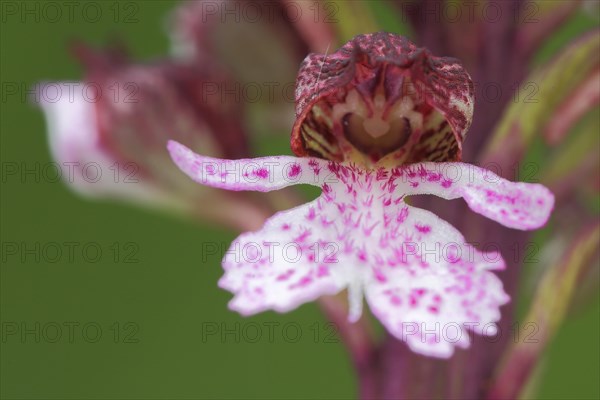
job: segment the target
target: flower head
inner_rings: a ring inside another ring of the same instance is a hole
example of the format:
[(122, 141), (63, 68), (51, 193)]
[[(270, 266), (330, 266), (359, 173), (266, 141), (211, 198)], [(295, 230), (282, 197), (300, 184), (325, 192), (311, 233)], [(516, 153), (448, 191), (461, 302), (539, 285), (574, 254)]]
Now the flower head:
[[(431, 212), (408, 205), (406, 196), (432, 194), (447, 199), (463, 198), (472, 210), (509, 227), (524, 230), (539, 228), (546, 222), (553, 207), (553, 195), (542, 185), (509, 182), (486, 170), (459, 162), (460, 146), (472, 116), (472, 83), (456, 59), (437, 59), (404, 38), (390, 34), (360, 35), (330, 57), (310, 55), (302, 65), (297, 84), (297, 118), (292, 135), (292, 148), (301, 158), (284, 156), (236, 160), (223, 160), (198, 155), (179, 143), (170, 142), (168, 148), (176, 165), (200, 184), (236, 191), (249, 190), (265, 192), (301, 183), (322, 187), (321, 196), (310, 203), (273, 215), (260, 231), (244, 233), (234, 241), (223, 262), (225, 273), (219, 285), (235, 294), (230, 307), (246, 316), (270, 309), (284, 313), (321, 296), (348, 290), (350, 321), (360, 318), (364, 296), (374, 314), (391, 334), (406, 342), (415, 352), (438, 357), (450, 357), (455, 346), (468, 347), (467, 329), (483, 334), (494, 334), (501, 306), (509, 300), (493, 270), (505, 268), (500, 253), (483, 253), (468, 244), (456, 229)], [(411, 90), (400, 89), (405, 83)]]
[(337, 161), (350, 161), (391, 166), (420, 161), (460, 161), (462, 142), (472, 118), (474, 98), (473, 84), (468, 74), (456, 59), (436, 57), (401, 36), (381, 32), (356, 37), (332, 55), (311, 54), (304, 61), (298, 74), (296, 94), (296, 121), (292, 134), (292, 149), (299, 156), (311, 155)]

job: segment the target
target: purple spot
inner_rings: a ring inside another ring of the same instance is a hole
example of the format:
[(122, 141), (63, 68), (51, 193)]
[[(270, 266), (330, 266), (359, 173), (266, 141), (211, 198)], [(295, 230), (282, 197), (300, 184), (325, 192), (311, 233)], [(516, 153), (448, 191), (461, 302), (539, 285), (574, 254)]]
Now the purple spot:
[(305, 287), (312, 283), (312, 278), (308, 276), (305, 276), (301, 278), (296, 285), (294, 285), (292, 286), (299, 287)]
[(388, 173), (387, 172), (384, 168), (379, 168), (376, 173), (376, 179), (377, 181), (381, 181), (387, 178)]
[(428, 181), (433, 182), (439, 181), (441, 179), (441, 175), (437, 173), (431, 173), (428, 177)]
[(378, 269), (377, 269), (373, 272), (375, 272), (375, 277), (378, 282), (382, 283), (386, 283), (387, 281), (387, 277)]
[(413, 306), (413, 308), (417, 306), (418, 302), (417, 298), (413, 295), (411, 295), (409, 299), (409, 303), (412, 308)]
[(295, 177), (299, 175), (302, 171), (302, 169), (300, 165), (298, 164), (293, 164), (289, 173), (289, 177)]
[(430, 312), (430, 313), (434, 314), (438, 314), (439, 312), (439, 310), (437, 306), (429, 306), (428, 309)]
[(293, 270), (287, 270), (286, 272), (277, 276), (276, 280), (279, 281), (284, 281), (288, 279), (293, 275), (295, 271)]
[(296, 239), (296, 242), (303, 242), (311, 235), (311, 231), (309, 229), (305, 229)]
[(329, 269), (327, 266), (321, 265), (318, 267), (317, 276), (318, 277), (330, 276), (329, 275)]
[(400, 306), (402, 304), (402, 300), (398, 297), (399, 296), (393, 295), (390, 300), (393, 305), (396, 306)]
[(416, 224), (415, 227), (420, 233), (426, 234), (430, 232), (431, 231), (431, 227), (427, 225), (420, 225)]
[(269, 173), (267, 169), (266, 168), (262, 168), (255, 171), (254, 174), (255, 175), (263, 179), (267, 178), (269, 175)]
[(366, 262), (367, 260), (367, 255), (364, 249), (362, 249), (358, 251), (358, 257), (361, 261)]
[(408, 212), (409, 212), (407, 207), (403, 207), (399, 214), (397, 218), (397, 220), (399, 223), (403, 223), (406, 219), (408, 216)]

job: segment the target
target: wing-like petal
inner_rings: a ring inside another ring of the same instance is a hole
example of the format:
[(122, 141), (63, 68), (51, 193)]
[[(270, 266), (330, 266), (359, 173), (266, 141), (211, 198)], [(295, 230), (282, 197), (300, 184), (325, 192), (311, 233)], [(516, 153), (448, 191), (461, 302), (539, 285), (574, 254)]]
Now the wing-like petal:
[(547, 188), (539, 184), (516, 182), (511, 182), (498, 176), (491, 171), (468, 164), (456, 162), (452, 163), (422, 163), (392, 169), (390, 183), (399, 187), (399, 192), (406, 195), (431, 194), (447, 199), (463, 198), (472, 210), (508, 227), (524, 230), (536, 229), (546, 224), (554, 205), (554, 196)]
[(227, 160), (198, 155), (186, 147), (174, 141), (169, 141), (168, 148), (172, 158), (179, 168), (195, 181), (204, 185), (236, 191), (248, 190), (265, 192), (278, 189), (297, 184), (310, 184), (318, 186), (326, 182), (327, 176), (323, 170), (327, 165), (327, 161), (311, 158), (299, 158), (287, 156), (278, 156), (249, 159)]

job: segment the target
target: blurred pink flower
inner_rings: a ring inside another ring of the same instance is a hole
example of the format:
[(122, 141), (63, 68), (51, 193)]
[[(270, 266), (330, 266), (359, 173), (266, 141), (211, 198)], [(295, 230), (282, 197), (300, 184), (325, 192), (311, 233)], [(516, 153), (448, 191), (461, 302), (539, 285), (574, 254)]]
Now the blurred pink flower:
[[(258, 0), (256, 7), (270, 7), (272, 18), (261, 23), (237, 24), (222, 20), (219, 11), (223, 7), (238, 7), (239, 1), (229, 0), (218, 2), (185, 2), (171, 14), (169, 29), (172, 39), (173, 57), (142, 64), (132, 62), (123, 48), (116, 46), (103, 50), (94, 50), (83, 44), (74, 45), (74, 53), (86, 68), (83, 82), (52, 82), (39, 85), (38, 90), (48, 93), (57, 88), (70, 96), (40, 96), (40, 104), (46, 115), (50, 145), (54, 157), (64, 168), (69, 168), (69, 185), (79, 193), (95, 197), (116, 198), (190, 215), (203, 221), (218, 222), (241, 229), (260, 226), (273, 207), (269, 202), (257, 201), (253, 195), (219, 192), (203, 187), (190, 187), (171, 161), (165, 148), (168, 138), (175, 139), (204, 154), (235, 159), (249, 156), (251, 137), (257, 133), (248, 115), (259, 116), (261, 131), (274, 132), (293, 121), (293, 104), (281, 96), (283, 90), (277, 90), (274, 98), (264, 96), (256, 102), (249, 102), (239, 96), (244, 84), (293, 82), (296, 66), (310, 49), (304, 38), (306, 27), (289, 23), (281, 4)], [(258, 49), (268, 39), (271, 46), (259, 56), (229, 49), (238, 49), (243, 42), (246, 49)], [(206, 202), (219, 204), (218, 210), (200, 206)], [(327, 29), (321, 29), (321, 35), (332, 35)], [(72, 86), (85, 89), (69, 91)], [(273, 7), (281, 8), (275, 13)]]

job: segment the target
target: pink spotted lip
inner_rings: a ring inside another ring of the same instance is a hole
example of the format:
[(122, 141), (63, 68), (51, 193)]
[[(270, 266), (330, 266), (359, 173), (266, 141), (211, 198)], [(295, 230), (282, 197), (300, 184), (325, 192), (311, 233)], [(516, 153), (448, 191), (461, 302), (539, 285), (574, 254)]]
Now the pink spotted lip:
[(389, 33), (381, 32), (357, 36), (336, 52), (330, 55), (310, 54), (302, 64), (297, 78), (296, 97), (296, 121), (292, 133), (291, 149), (299, 156), (314, 156), (336, 161), (354, 161), (368, 166), (378, 163), (391, 166), (424, 161), (460, 161), (462, 142), (472, 120), (474, 97), (473, 84), (468, 74), (458, 60), (445, 57), (436, 57), (403, 37)]
[[(460, 162), (444, 163), (430, 162), (367, 170), (353, 163), (338, 163), (317, 158), (280, 156), (234, 160), (216, 159), (196, 154), (179, 143), (170, 142), (168, 146), (173, 161), (191, 178), (200, 184), (236, 191), (248, 190), (266, 192), (300, 184), (314, 185), (322, 189), (321, 195), (312, 202), (272, 215), (260, 230), (244, 233), (235, 239), (223, 260), (224, 274), (218, 285), (234, 294), (229, 307), (243, 315), (251, 315), (267, 310), (288, 312), (309, 301), (348, 290), (348, 320), (357, 321), (362, 314), (364, 300), (390, 333), (420, 354), (444, 358), (451, 357), (455, 347), (469, 347), (468, 329), (486, 335), (495, 334), (501, 306), (510, 300), (495, 272), (506, 266), (499, 252), (481, 252), (469, 244), (458, 230), (429, 211), (410, 206), (405, 201), (406, 196), (435, 195), (448, 200), (462, 198), (472, 210), (505, 226), (523, 230), (537, 229), (547, 221), (554, 203), (553, 195), (542, 185), (506, 181), (489, 171)], [(450, 324), (459, 330), (459, 341), (431, 332)], [(293, 260), (282, 250), (294, 246)]]

